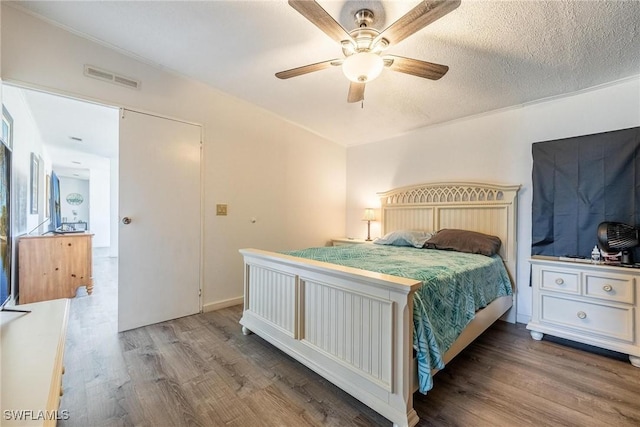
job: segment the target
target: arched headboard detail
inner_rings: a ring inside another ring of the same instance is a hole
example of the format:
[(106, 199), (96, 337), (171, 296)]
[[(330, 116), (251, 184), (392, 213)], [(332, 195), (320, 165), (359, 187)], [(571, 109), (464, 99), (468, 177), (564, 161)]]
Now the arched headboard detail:
[(378, 194), (381, 202), (381, 221), (383, 234), (400, 229), (413, 229), (435, 231), (446, 228), (471, 230), (500, 237), (502, 244), (500, 253), (515, 285), (517, 244), (516, 239), (517, 195), (520, 185), (503, 185), (469, 182), (441, 182), (423, 184), (399, 188)]

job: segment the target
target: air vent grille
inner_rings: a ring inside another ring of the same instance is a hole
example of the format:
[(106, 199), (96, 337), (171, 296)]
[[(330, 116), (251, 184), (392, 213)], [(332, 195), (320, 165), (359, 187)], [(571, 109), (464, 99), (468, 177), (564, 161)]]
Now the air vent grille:
[(118, 76), (114, 76), (114, 82), (119, 84), (137, 89), (139, 85), (139, 82), (126, 78)]
[(140, 89), (140, 81), (127, 77), (105, 70), (89, 65), (85, 65), (84, 70), (84, 75), (88, 77), (95, 78), (104, 81), (110, 82), (118, 85), (136, 89)]

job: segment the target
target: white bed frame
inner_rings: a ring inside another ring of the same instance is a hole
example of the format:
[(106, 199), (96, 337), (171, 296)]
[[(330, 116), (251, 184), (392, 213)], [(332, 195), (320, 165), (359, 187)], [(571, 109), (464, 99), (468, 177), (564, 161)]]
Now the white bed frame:
[[(254, 249), (241, 249), (245, 266), (244, 289), (244, 310), (241, 322), (244, 334), (255, 333), (392, 421), (395, 426), (414, 426), (419, 420), (413, 406), (413, 394), (417, 387), (416, 365), (413, 356), (413, 294), (422, 283), (418, 281)], [(496, 185), (480, 183), (433, 183), (396, 189), (380, 194), (382, 234), (399, 229), (439, 230), (445, 228), (465, 229), (498, 236), (502, 241), (501, 254), (513, 283), (516, 276), (516, 208), (518, 185)], [(480, 311), (445, 355), (445, 364), (450, 360), (514, 305), (515, 289), (514, 296), (501, 297)], [(515, 310), (511, 310), (506, 319), (515, 322)]]

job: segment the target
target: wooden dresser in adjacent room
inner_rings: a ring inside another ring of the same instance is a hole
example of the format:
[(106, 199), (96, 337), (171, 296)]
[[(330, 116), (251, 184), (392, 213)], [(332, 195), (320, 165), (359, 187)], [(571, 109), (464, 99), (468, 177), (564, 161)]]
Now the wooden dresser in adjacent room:
[(20, 304), (63, 298), (71, 298), (75, 296), (78, 287), (86, 286), (88, 295), (92, 293), (93, 286), (92, 273), (92, 234), (80, 233), (72, 234), (57, 234), (38, 236), (22, 236), (18, 240), (19, 300)]

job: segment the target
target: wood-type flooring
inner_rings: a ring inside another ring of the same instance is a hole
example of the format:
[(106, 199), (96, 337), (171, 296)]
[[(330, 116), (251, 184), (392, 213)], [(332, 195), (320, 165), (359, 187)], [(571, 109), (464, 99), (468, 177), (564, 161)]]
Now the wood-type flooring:
[[(94, 293), (89, 297), (83, 290), (72, 300), (65, 354), (64, 394), (60, 409), (68, 411), (69, 419), (57, 422), (61, 427), (136, 426), (391, 426), (390, 422), (255, 335), (243, 336), (238, 321), (242, 313), (240, 306), (187, 317), (117, 334), (117, 260), (98, 256), (94, 260)], [(423, 426), (640, 426), (640, 369), (632, 367), (625, 358), (599, 355), (547, 340), (533, 341), (524, 326), (498, 322), (435, 376), (435, 387), (428, 395), (414, 394), (414, 404)]]

